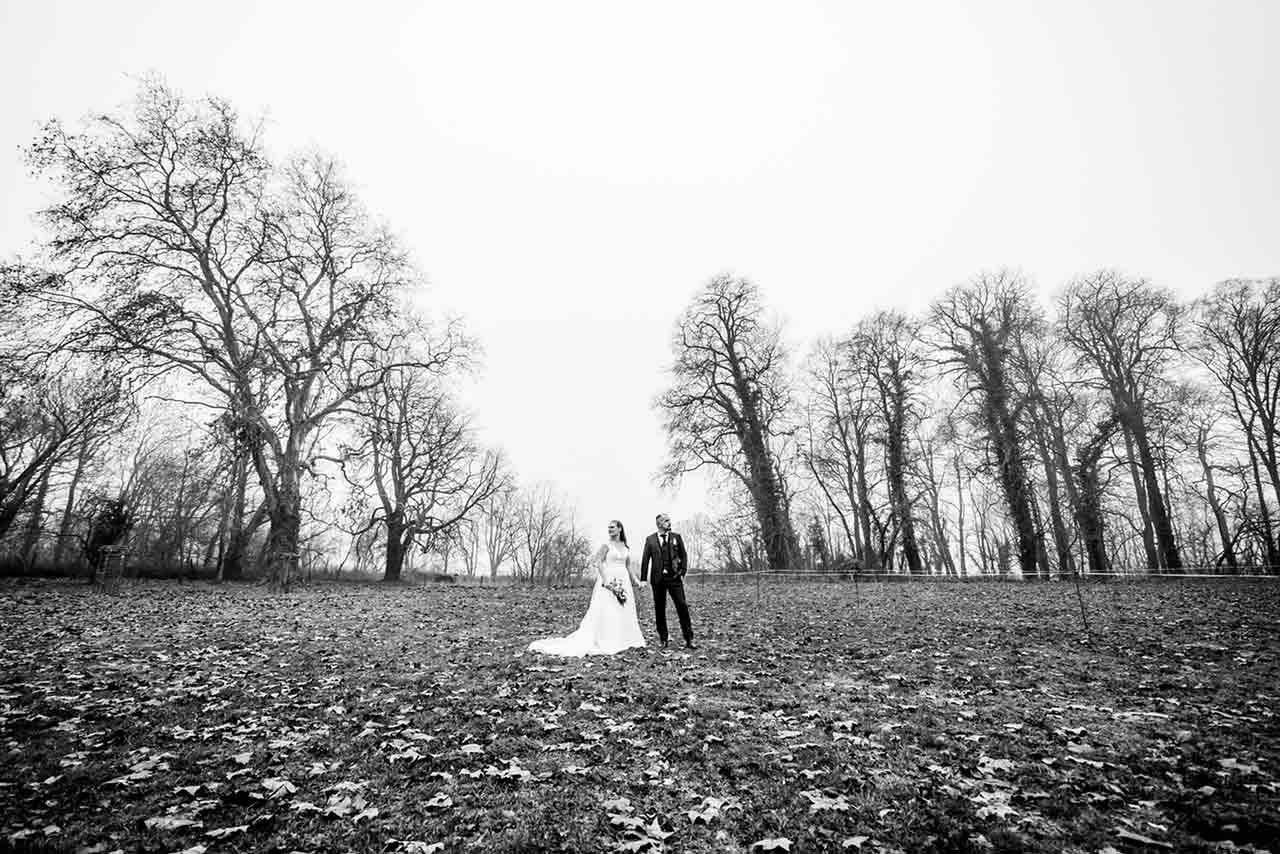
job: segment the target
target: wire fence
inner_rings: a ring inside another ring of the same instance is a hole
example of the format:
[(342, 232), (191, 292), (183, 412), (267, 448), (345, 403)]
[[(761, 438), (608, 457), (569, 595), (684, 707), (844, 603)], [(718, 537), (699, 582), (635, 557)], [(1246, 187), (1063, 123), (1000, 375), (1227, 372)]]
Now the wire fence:
[(1018, 573), (1000, 574), (972, 574), (963, 575), (943, 573), (914, 574), (901, 572), (863, 570), (848, 572), (803, 569), (797, 570), (764, 569), (735, 571), (691, 571), (685, 579), (694, 583), (775, 581), (831, 583), (894, 582), (921, 583), (1041, 583), (1046, 581), (1107, 580), (1141, 581), (1162, 580), (1230, 579), (1280, 580), (1280, 566), (1262, 564), (1240, 567), (1237, 571), (1223, 572), (1221, 567), (1185, 567), (1180, 570), (1154, 570), (1143, 568), (1105, 572), (1055, 573), (1047, 578), (1036, 576), (1027, 577)]

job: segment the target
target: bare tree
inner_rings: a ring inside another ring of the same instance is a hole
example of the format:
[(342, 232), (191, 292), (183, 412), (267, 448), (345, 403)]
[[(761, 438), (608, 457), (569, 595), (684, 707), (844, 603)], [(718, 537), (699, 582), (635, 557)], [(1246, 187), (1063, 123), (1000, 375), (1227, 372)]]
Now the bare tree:
[(549, 541), (544, 555), (542, 575), (548, 585), (565, 584), (587, 573), (590, 566), (592, 547), (590, 540), (578, 530), (575, 520), (571, 514), (568, 519), (561, 523)]
[(83, 350), (123, 354), (154, 375), (180, 371), (194, 378), (251, 438), (248, 447), (270, 518), (268, 553), (274, 583), (284, 585), (297, 564), (303, 479), (311, 461), (303, 456), (319, 426), (382, 378), (390, 317), (396, 312), (398, 295), (417, 277), (387, 230), (373, 226), (331, 161), (316, 156), (276, 168), (266, 157), (255, 130), (246, 131), (228, 103), (214, 99), (190, 104), (158, 82), (144, 82), (131, 117), (99, 116), (80, 134), (51, 121), (29, 150), (31, 165), (62, 188), (64, 197), (44, 212), (57, 271), (34, 294), (64, 312), (74, 331), (65, 343)]
[(1024, 432), (1020, 422), (1027, 397), (1014, 386), (1012, 359), (1016, 337), (1033, 320), (1033, 311), (1024, 279), (1006, 270), (992, 274), (980, 274), (969, 286), (955, 288), (933, 305), (932, 323), (939, 332), (942, 367), (963, 381), (966, 393), (976, 402), (976, 413), (994, 457), (1007, 510), (1016, 535), (1019, 566), (1025, 578), (1038, 577), (1037, 565), (1042, 546), (1033, 509), (1034, 492), (1027, 473)]
[(547, 557), (553, 541), (562, 528), (565, 511), (561, 503), (548, 486), (538, 486), (529, 491), (522, 497), (517, 510), (517, 546), (512, 552), (518, 573), (527, 580), (533, 581), (547, 577)]
[(1156, 546), (1155, 565), (1175, 570), (1183, 567), (1161, 478), (1158, 451), (1152, 441), (1149, 413), (1170, 356), (1175, 352), (1179, 308), (1170, 294), (1140, 279), (1128, 279), (1112, 271), (1103, 271), (1075, 281), (1064, 291), (1059, 304), (1059, 328), (1065, 341), (1075, 350), (1081, 364), (1098, 387), (1110, 394), (1125, 442), (1131, 447), (1140, 510), (1147, 514)]
[[(1210, 294), (1196, 303), (1192, 323), (1194, 335), (1186, 349), (1207, 368), (1220, 385), (1246, 441), (1254, 478), (1267, 562), (1274, 572), (1280, 572), (1280, 545), (1272, 521), (1271, 502), (1280, 502), (1280, 450), (1277, 446), (1280, 427), (1280, 277), (1264, 281), (1232, 280), (1218, 284)], [(1271, 494), (1269, 502), (1259, 468), (1266, 473)]]
[(519, 494), (513, 485), (509, 484), (480, 505), (480, 518), (486, 555), (491, 579), (496, 579), (501, 566), (509, 559), (514, 558), (520, 537), (521, 503)]
[(64, 473), (69, 478), (68, 497), (54, 551), (54, 563), (59, 563), (73, 534), (71, 513), (81, 479), (96, 461), (107, 439), (134, 416), (133, 395), (127, 376), (113, 359), (86, 360), (55, 351), (50, 342), (55, 330), (43, 308), (29, 298), (30, 291), (48, 276), (46, 271), (21, 263), (0, 263), (0, 539), (26, 509), (27, 516), (19, 552), (25, 565), (34, 566), (50, 514), (49, 497), (59, 489), (58, 481)]
[(729, 573), (758, 570), (765, 567), (767, 559), (753, 502), (743, 489), (739, 488), (729, 492), (728, 509), (717, 517), (711, 527), (714, 532), (710, 546), (711, 554), (722, 570)]
[(1233, 572), (1239, 568), (1235, 545), (1236, 537), (1229, 521), (1222, 490), (1218, 481), (1218, 474), (1221, 467), (1212, 461), (1220, 455), (1222, 440), (1218, 426), (1223, 414), (1218, 400), (1205, 389), (1189, 384), (1181, 384), (1179, 391), (1179, 404), (1183, 411), (1181, 440), (1184, 447), (1192, 452), (1199, 464), (1199, 496), (1208, 506), (1220, 546), (1212, 563), (1225, 563)]
[(680, 533), (685, 543), (689, 565), (689, 571), (694, 572), (705, 569), (710, 551), (710, 541), (713, 531), (711, 521), (706, 513), (698, 512), (676, 523), (672, 529)]
[(474, 578), (478, 572), (481, 549), (481, 527), (478, 519), (469, 517), (459, 526), (458, 535), (458, 543), (464, 565), (465, 573), (469, 578)]
[(1016, 370), (1016, 381), (1028, 397), (1024, 420), (1031, 444), (1037, 454), (1044, 477), (1044, 487), (1058, 571), (1066, 575), (1074, 575), (1076, 571), (1069, 528), (1079, 502), (1076, 480), (1071, 475), (1071, 464), (1067, 446), (1068, 418), (1080, 418), (1081, 406), (1063, 364), (1061, 341), (1056, 338), (1042, 318), (1036, 316), (1016, 339), (1013, 363)]
[(167, 435), (154, 439), (122, 496), (131, 510), (134, 525), (130, 539), (131, 561), (177, 572), (185, 576), (203, 568), (206, 550), (217, 540), (218, 504), (215, 488), (220, 479), (220, 463), (216, 449), (187, 437)]
[(62, 566), (69, 555), (74, 562), (79, 553), (74, 531), (76, 525), (78, 504), (82, 495), (82, 486), (100, 467), (109, 440), (131, 414), (132, 401), (121, 400), (126, 408), (113, 413), (101, 412), (98, 429), (84, 433), (79, 442), (68, 468), (62, 511), (52, 555), (52, 561), (55, 566)]
[[(961, 569), (957, 567), (949, 539), (943, 509), (942, 489), (946, 476), (946, 458), (939, 446), (948, 436), (948, 426), (944, 420), (940, 428), (932, 435), (920, 439), (917, 457), (921, 489), (928, 512), (928, 529), (932, 536), (937, 555), (946, 574), (954, 576), (962, 575)], [(963, 548), (963, 522), (961, 519), (959, 531), (960, 548)]]
[(674, 336), (673, 384), (656, 402), (664, 414), (671, 458), (663, 470), (663, 482), (674, 483), (685, 473), (710, 466), (738, 481), (751, 497), (770, 567), (787, 568), (797, 564), (801, 551), (788, 509), (788, 494), (776, 445), (784, 429), (783, 423), (790, 400), (779, 330), (765, 322), (757, 288), (747, 281), (723, 275), (711, 280), (699, 293), (679, 323)]
[(0, 376), (0, 537), (4, 536), (32, 499), (38, 498), (35, 514), (41, 515), (52, 469), (78, 456), (82, 447), (116, 426), (114, 420), (123, 417), (129, 402), (128, 390), (120, 377), (100, 372), (82, 374), (34, 369), (18, 375)]
[(897, 541), (900, 545), (909, 572), (917, 576), (924, 571), (915, 530), (914, 502), (906, 483), (911, 472), (909, 436), (920, 423), (916, 405), (922, 379), (923, 361), (918, 348), (920, 325), (897, 312), (880, 312), (860, 322), (847, 343), (848, 360), (852, 370), (865, 378), (873, 393), (874, 423), (878, 428), (876, 436), (884, 447), (886, 480)]
[(849, 370), (845, 346), (831, 339), (819, 340), (806, 362), (805, 370), (808, 388), (802, 459), (824, 499), (838, 520), (853, 557), (868, 566), (878, 566), (878, 554), (870, 548), (872, 520), (868, 458), (873, 408), (865, 375)]
[[(354, 488), (377, 499), (368, 524), (382, 526), (386, 532), (385, 581), (399, 580), (406, 554), (416, 542), (446, 540), (452, 545), (454, 531), (479, 512), (478, 507), (504, 487), (506, 477), (499, 455), (484, 450), (476, 443), (470, 421), (457, 407), (434, 376), (423, 369), (401, 367), (385, 373), (378, 384), (361, 395), (357, 402), (359, 442), (343, 454), (343, 471)], [(444, 368), (451, 358), (438, 346), (428, 360)]]

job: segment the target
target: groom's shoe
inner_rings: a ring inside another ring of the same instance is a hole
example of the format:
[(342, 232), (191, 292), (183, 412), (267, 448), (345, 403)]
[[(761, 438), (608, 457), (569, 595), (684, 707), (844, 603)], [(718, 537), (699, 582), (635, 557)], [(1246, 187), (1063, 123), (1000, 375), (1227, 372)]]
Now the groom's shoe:
[(696, 650), (697, 648), (696, 644), (694, 643), (692, 639), (687, 639), (684, 644), (687, 649)]
[(661, 648), (666, 649), (669, 645), (668, 640), (664, 638), (660, 640)]

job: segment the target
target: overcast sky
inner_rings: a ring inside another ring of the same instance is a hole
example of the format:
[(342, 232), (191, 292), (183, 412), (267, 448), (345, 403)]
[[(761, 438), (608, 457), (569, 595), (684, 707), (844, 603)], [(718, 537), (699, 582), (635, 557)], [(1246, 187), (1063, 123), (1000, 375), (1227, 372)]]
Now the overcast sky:
[(754, 279), (799, 353), (818, 335), (840, 332), (877, 307), (923, 310), (940, 292), (988, 267), (1019, 267), (1048, 295), (1073, 275), (1110, 265), (1192, 296), (1225, 277), (1280, 275), (1280, 2), (1254, 2), (830, 2), (606, 2), (300, 3), (0, 2), (0, 255), (26, 250), (36, 233), (30, 217), (47, 195), (29, 176), (18, 149), (49, 116), (71, 121), (127, 103), (140, 73), (157, 72), (184, 94), (225, 96), (247, 117), (265, 117), (268, 143), (277, 154), (315, 148), (338, 156), (368, 207), (402, 237), (431, 284), (426, 300), (462, 315), (487, 352), (483, 373), (467, 394), (487, 440), (505, 448), (524, 482), (551, 482), (577, 507), (580, 522), (601, 538), (608, 519), (622, 517), (635, 541), (660, 508), (685, 517), (707, 502), (698, 487), (664, 496), (653, 483), (666, 446), (652, 400), (663, 389), (673, 325), (697, 289), (722, 270)]

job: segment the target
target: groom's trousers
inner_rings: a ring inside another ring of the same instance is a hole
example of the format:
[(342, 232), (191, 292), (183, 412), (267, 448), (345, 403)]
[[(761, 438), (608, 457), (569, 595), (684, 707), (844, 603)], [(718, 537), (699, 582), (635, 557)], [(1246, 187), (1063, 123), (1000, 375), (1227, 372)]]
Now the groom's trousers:
[(654, 600), (656, 628), (660, 641), (666, 642), (669, 636), (666, 615), (666, 599), (669, 594), (674, 603), (684, 641), (693, 640), (693, 632), (682, 579), (676, 578), (667, 580), (656, 580), (652, 585)]

